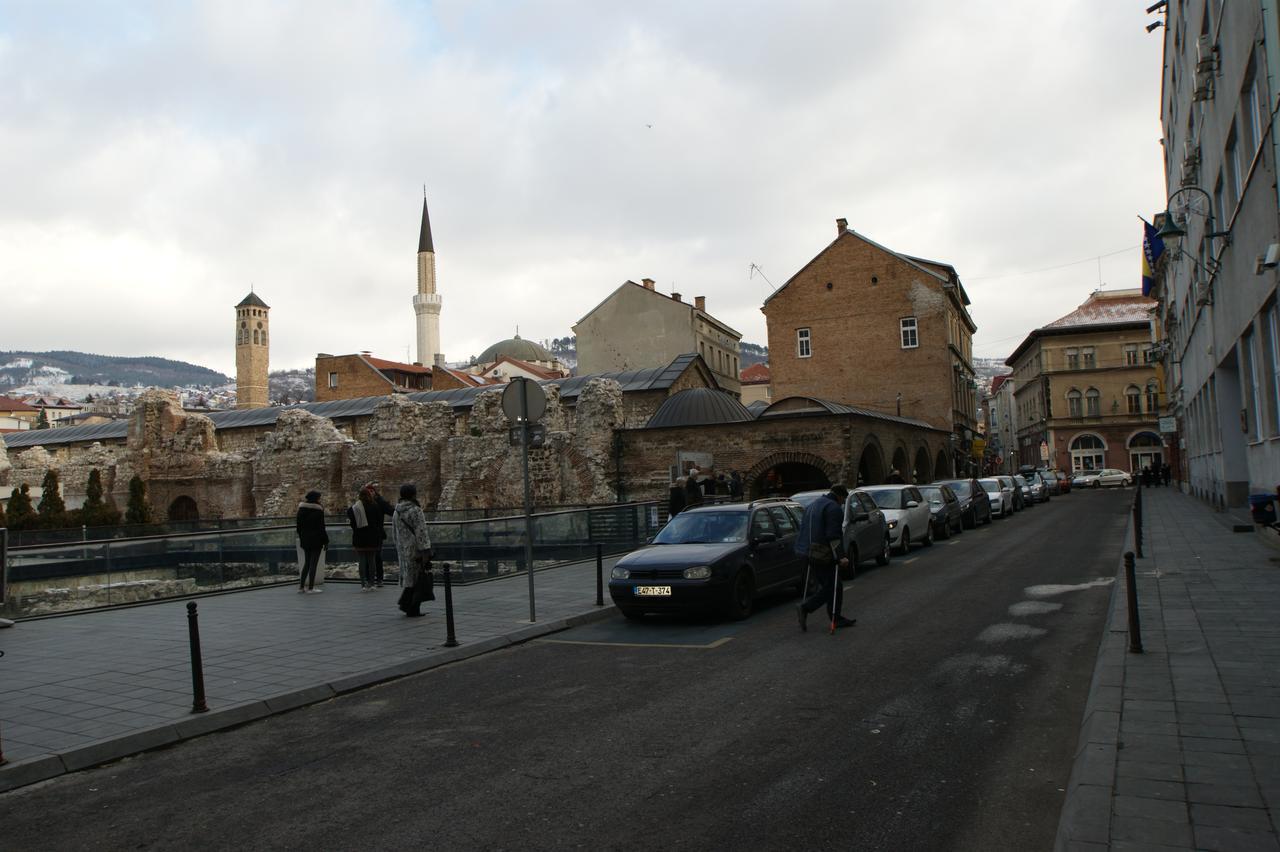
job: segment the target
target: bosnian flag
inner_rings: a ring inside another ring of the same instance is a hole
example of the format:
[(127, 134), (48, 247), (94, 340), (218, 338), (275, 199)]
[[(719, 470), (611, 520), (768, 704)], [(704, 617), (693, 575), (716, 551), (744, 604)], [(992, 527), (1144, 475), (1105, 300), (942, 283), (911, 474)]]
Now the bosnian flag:
[(1155, 270), (1157, 262), (1164, 250), (1164, 245), (1154, 226), (1143, 220), (1142, 267), (1141, 273), (1142, 277), (1141, 291), (1143, 296), (1149, 296), (1155, 282)]

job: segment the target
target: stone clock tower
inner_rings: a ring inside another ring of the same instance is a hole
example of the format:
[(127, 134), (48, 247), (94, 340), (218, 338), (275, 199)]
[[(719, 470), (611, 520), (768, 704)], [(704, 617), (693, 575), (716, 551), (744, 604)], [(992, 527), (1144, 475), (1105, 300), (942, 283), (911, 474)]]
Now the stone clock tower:
[(269, 306), (252, 291), (236, 307), (236, 351), (237, 409), (261, 408), (269, 405), (268, 382), (269, 352), (268, 343), (269, 321)]

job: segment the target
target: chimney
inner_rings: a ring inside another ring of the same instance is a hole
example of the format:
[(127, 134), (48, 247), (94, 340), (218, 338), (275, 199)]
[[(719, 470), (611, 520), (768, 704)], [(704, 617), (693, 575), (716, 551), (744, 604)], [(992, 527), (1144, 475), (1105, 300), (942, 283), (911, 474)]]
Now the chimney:
[(418, 361), (413, 361), (413, 366), (419, 367), (423, 366), (422, 362)]
[(655, 280), (648, 278), (643, 278), (642, 283), (645, 288), (646, 289), (651, 291), (655, 290)]
[(697, 310), (705, 312), (706, 308), (705, 306), (706, 300), (705, 296), (696, 296), (694, 304)]
[(445, 357), (443, 353), (434, 353), (434, 359), (433, 366), (438, 367), (445, 367)]
[(367, 357), (371, 356), (371, 351), (369, 350), (361, 350), (360, 353), (362, 356)]
[(681, 302), (682, 298), (681, 294), (674, 291), (671, 295), (672, 299), (677, 302)]
[(839, 218), (836, 220), (837, 232), (837, 236), (844, 234), (848, 228), (848, 223), (846, 218)]

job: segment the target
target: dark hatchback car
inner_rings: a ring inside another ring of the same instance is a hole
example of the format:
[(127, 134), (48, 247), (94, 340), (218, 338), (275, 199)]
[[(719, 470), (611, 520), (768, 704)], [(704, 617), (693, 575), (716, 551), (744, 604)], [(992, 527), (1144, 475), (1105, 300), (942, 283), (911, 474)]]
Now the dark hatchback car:
[(649, 612), (720, 612), (733, 619), (749, 616), (756, 598), (769, 592), (790, 587), (798, 590), (804, 581), (805, 560), (793, 551), (803, 509), (795, 502), (777, 499), (699, 507), (682, 512), (671, 519), (650, 544), (621, 558), (612, 570), (608, 589), (617, 608), (628, 618), (638, 618)]
[(953, 532), (959, 534), (963, 529), (962, 510), (958, 498), (948, 484), (934, 484), (917, 486), (929, 505), (934, 539), (948, 539)]
[(942, 484), (948, 485), (955, 494), (960, 503), (964, 528), (973, 528), (981, 524), (989, 524), (993, 519), (989, 500), (981, 484), (975, 479), (953, 479), (938, 481)]

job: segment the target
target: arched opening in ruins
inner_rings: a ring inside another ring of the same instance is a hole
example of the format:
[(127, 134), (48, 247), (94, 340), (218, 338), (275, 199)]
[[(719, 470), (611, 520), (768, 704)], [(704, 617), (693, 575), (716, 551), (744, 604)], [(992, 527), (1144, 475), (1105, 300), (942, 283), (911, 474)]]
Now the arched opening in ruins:
[(896, 473), (901, 476), (901, 481), (908, 482), (912, 481), (911, 471), (906, 450), (902, 447), (898, 447), (895, 451), (892, 460), (890, 474)]
[(172, 522), (181, 521), (194, 521), (199, 520), (199, 511), (196, 501), (188, 496), (182, 495), (173, 500), (169, 507), (167, 515), (168, 520)]
[(934, 468), (934, 478), (946, 478), (952, 476), (953, 472), (948, 462), (947, 454), (943, 450), (939, 450), (936, 456)]
[(919, 483), (928, 483), (933, 481), (935, 477), (930, 459), (926, 448), (922, 446), (917, 451), (915, 455), (915, 460), (912, 472), (912, 481)]
[(873, 485), (884, 483), (885, 473), (883, 457), (878, 446), (874, 443), (869, 443), (864, 447), (859, 464), (856, 486)]
[(749, 496), (753, 498), (768, 496), (788, 496), (803, 491), (816, 490), (828, 488), (832, 483), (827, 474), (819, 467), (810, 463), (795, 461), (786, 461), (772, 465), (751, 481), (749, 487)]

